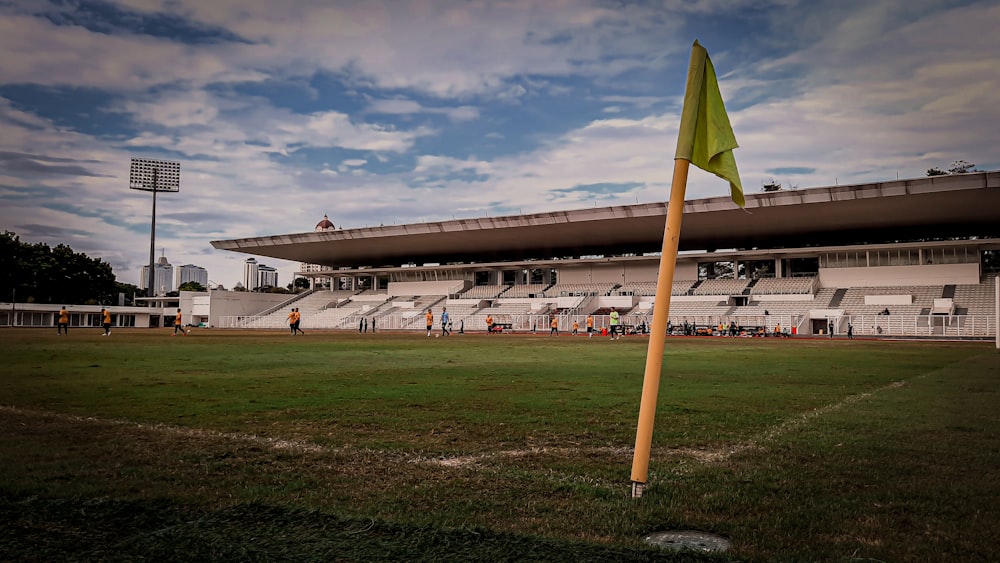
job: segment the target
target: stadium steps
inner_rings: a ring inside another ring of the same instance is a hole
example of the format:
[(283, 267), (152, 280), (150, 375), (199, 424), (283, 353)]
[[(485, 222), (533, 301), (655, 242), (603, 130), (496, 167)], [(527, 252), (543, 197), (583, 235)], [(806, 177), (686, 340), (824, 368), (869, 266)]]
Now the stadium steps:
[(695, 290), (702, 284), (704, 280), (700, 279), (699, 279), (690, 286), (687, 291), (687, 295), (694, 295)]
[(848, 291), (848, 288), (838, 288), (835, 292), (829, 303), (827, 308), (833, 309), (839, 307), (845, 295)]

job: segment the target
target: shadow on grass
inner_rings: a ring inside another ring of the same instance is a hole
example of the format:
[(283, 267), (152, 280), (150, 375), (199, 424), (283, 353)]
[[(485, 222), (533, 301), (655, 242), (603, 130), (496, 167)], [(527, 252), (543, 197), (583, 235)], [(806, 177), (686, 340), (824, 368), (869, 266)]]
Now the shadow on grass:
[(284, 508), (260, 504), (242, 504), (215, 511), (194, 510), (165, 501), (139, 502), (79, 499), (54, 499), (0, 493), (0, 513), (6, 529), (0, 538), (0, 559), (11, 561), (417, 561), (565, 561), (569, 562), (640, 561), (719, 561), (724, 559), (694, 552), (672, 552), (651, 548), (629, 549), (472, 529), (447, 529), (399, 525), (370, 519), (345, 519), (322, 511)]

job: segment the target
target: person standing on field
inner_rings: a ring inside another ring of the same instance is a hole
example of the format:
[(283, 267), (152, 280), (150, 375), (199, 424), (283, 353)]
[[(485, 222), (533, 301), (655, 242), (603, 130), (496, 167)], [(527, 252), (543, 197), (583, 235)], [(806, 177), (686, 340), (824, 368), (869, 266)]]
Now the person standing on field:
[(427, 310), (426, 317), (426, 321), (427, 337), (430, 337), (433, 329), (433, 324), (434, 316), (431, 308)]
[(288, 323), (290, 331), (290, 334), (294, 336), (296, 332), (295, 327), (295, 308), (292, 308), (287, 316)]
[(103, 336), (107, 336), (111, 334), (111, 325), (112, 321), (110, 312), (106, 309), (102, 308), (101, 310), (102, 324), (104, 331)]
[(594, 326), (594, 321), (593, 314), (589, 314), (586, 320), (586, 327), (589, 338), (592, 338), (593, 334)]
[(847, 335), (848, 339), (853, 340), (854, 338), (853, 329), (853, 325), (850, 323), (848, 323), (847, 330)]
[(552, 315), (550, 323), (550, 337), (554, 335), (558, 337), (559, 336), (558, 327), (558, 316)]
[(487, 314), (486, 320), (487, 330), (487, 334), (489, 334), (493, 333), (494, 324), (494, 320), (491, 314)]
[(610, 314), (610, 339), (620, 338), (619, 332), (619, 328), (620, 316), (616, 309), (612, 307)]
[(448, 336), (451, 334), (449, 325), (450, 321), (450, 316), (445, 306), (442, 310), (441, 320), (441, 324), (442, 336)]
[(60, 335), (64, 333), (68, 336), (69, 318), (69, 312), (64, 305), (59, 312), (58, 320), (57, 325), (57, 335)]
[(294, 308), (293, 310), (295, 317), (294, 316), (293, 332), (293, 336), (297, 332), (303, 335), (305, 334), (303, 330), (302, 331), (300, 327), (301, 319), (301, 314), (298, 308)]
[(579, 331), (579, 324), (577, 320), (573, 320), (572, 330), (572, 334), (573, 336), (577, 336)]
[(174, 331), (172, 336), (176, 336), (179, 331), (182, 335), (186, 335), (182, 322), (182, 313), (180, 308), (178, 308), (176, 314), (174, 322)]

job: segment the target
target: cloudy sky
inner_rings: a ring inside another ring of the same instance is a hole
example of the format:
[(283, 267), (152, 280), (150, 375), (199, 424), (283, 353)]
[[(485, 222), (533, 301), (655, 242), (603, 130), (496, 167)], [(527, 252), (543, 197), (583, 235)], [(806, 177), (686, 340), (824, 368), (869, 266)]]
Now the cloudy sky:
[[(212, 0), (2, 0), (0, 6), (0, 226), (29, 242), (62, 243), (111, 263), (120, 281), (136, 284), (149, 254), (150, 193), (128, 189), (131, 157), (180, 160), (181, 192), (158, 196), (157, 246), (174, 265), (191, 263), (208, 268), (211, 280), (231, 288), (241, 277), (243, 255), (211, 249), (210, 240), (310, 231), (324, 214), (344, 228), (666, 201), (690, 45), (696, 38), (710, 51), (740, 147), (735, 154), (747, 193), (756, 193), (768, 181), (799, 188), (920, 177), (931, 167), (946, 169), (959, 158), (991, 171), (1000, 167), (1000, 3), (985, 1), (911, 0), (509, 0)], [(687, 198), (728, 194), (726, 182), (693, 169)], [(288, 284), (297, 265), (265, 258)]]

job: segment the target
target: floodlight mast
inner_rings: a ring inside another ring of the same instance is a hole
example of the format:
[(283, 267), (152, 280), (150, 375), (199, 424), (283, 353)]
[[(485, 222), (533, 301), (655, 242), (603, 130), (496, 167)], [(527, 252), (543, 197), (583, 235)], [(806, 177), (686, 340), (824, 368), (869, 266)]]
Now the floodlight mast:
[(133, 158), (131, 162), (130, 177), (130, 189), (135, 189), (143, 191), (151, 191), (153, 199), (152, 204), (150, 247), (147, 284), (147, 297), (155, 297), (155, 229), (156, 207), (156, 195), (158, 191), (179, 192), (180, 163), (173, 161), (164, 161)]
[(150, 245), (149, 260), (147, 276), (147, 297), (155, 297), (155, 232), (156, 202), (158, 171), (154, 168), (152, 178), (152, 202), (151, 225)]

